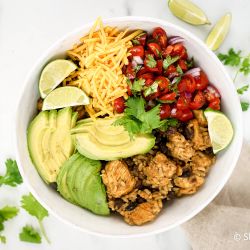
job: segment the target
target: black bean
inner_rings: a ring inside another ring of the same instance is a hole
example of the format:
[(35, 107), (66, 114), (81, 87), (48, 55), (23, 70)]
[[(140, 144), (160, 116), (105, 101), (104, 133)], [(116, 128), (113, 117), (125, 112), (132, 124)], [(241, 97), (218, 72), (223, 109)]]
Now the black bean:
[(189, 127), (186, 127), (184, 130), (184, 134), (185, 138), (189, 140), (193, 138), (194, 136), (194, 129)]
[(118, 209), (125, 203), (122, 199), (118, 198), (116, 199), (115, 200), (115, 207), (119, 208)]
[(182, 174), (181, 177), (190, 177), (191, 175), (191, 170), (189, 169), (184, 169)]
[(124, 209), (127, 211), (132, 211), (134, 208), (135, 210), (135, 208), (138, 204), (136, 201), (134, 202), (130, 202), (130, 204)]
[(136, 200), (137, 203), (140, 204), (146, 202), (146, 199), (143, 198), (139, 196)]

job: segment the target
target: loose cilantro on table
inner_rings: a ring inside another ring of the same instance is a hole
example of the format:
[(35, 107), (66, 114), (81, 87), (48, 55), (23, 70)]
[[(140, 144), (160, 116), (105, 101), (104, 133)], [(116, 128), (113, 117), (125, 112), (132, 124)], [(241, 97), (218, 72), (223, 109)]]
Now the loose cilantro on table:
[[(236, 52), (232, 47), (226, 54), (221, 54), (223, 53), (218, 54), (218, 58), (226, 65), (232, 66), (233, 67), (237, 67), (237, 70), (235, 76), (233, 80), (235, 82), (240, 72), (246, 76), (248, 76), (250, 73), (250, 54), (247, 56), (242, 56), (240, 50)], [(246, 91), (248, 90), (249, 86), (250, 85), (246, 85), (242, 87), (238, 89), (237, 88), (237, 93), (241, 95)], [(241, 102), (241, 106), (243, 111), (247, 111), (249, 107), (249, 103), (247, 102)]]
[(16, 161), (11, 159), (7, 159), (5, 163), (6, 167), (6, 172), (4, 176), (0, 176), (0, 186), (4, 184), (5, 185), (13, 186), (13, 187), (17, 186), (17, 185), (22, 183), (22, 178), (19, 172)]
[(237, 93), (241, 95), (249, 89), (249, 85), (245, 85), (242, 87), (237, 89)]
[(19, 239), (22, 241), (27, 242), (34, 243), (38, 244), (41, 243), (41, 238), (40, 234), (31, 226), (27, 225), (23, 227), (21, 232), (19, 234)]
[(171, 65), (180, 59), (179, 58), (178, 56), (175, 57), (167, 56), (166, 59), (163, 60), (163, 67), (165, 70)]
[(15, 217), (18, 214), (19, 210), (18, 208), (9, 206), (6, 206), (1, 209), (0, 210), (0, 242), (5, 243), (6, 243), (6, 237), (1, 234), (1, 230), (2, 232), (4, 229), (4, 222)]
[(50, 243), (50, 242), (47, 236), (42, 222), (44, 218), (48, 216), (48, 212), (34, 197), (31, 193), (28, 195), (26, 195), (22, 196), (21, 205), (29, 214), (37, 218), (42, 234), (48, 243)]
[(249, 102), (247, 102), (241, 101), (241, 105), (242, 111), (247, 111), (249, 108), (249, 104), (250, 106)]

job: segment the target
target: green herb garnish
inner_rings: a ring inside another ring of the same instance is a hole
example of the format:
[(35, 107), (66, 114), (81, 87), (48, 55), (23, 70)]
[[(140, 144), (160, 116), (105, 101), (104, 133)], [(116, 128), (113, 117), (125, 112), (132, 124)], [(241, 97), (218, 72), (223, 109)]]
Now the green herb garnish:
[(146, 97), (157, 92), (159, 83), (158, 81), (155, 81), (153, 84), (148, 87), (145, 88), (144, 92), (144, 96)]
[(249, 89), (249, 85), (245, 85), (242, 87), (237, 89), (237, 93), (241, 95)]
[(37, 243), (37, 244), (41, 243), (41, 238), (40, 234), (31, 226), (27, 225), (26, 226), (22, 228), (22, 230), (19, 234), (19, 238), (21, 241), (33, 243)]
[(148, 54), (146, 58), (146, 65), (150, 68), (155, 68), (157, 64), (157, 62), (156, 61), (152, 55)]
[(249, 102), (247, 102), (241, 101), (241, 105), (242, 111), (247, 111), (249, 108), (249, 104), (250, 106)]
[(179, 58), (178, 56), (175, 57), (167, 56), (166, 59), (163, 60), (163, 67), (165, 70), (171, 65), (180, 59)]

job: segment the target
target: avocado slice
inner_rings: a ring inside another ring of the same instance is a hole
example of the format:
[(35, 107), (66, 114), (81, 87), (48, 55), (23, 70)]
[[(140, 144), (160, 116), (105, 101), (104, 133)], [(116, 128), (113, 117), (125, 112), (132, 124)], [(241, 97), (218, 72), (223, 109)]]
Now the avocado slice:
[(48, 111), (43, 111), (38, 114), (31, 122), (27, 130), (27, 142), (31, 160), (37, 169), (40, 175), (46, 183), (51, 183), (56, 181), (56, 177), (60, 168), (63, 164), (73, 153), (75, 148), (70, 133), (71, 126), (75, 124), (77, 118), (75, 114), (72, 114), (72, 108), (66, 108), (59, 111), (54, 110)]
[(109, 215), (109, 210), (108, 205), (106, 199), (106, 192), (100, 176), (101, 162), (89, 159), (85, 157), (78, 153), (76, 153), (68, 159), (63, 165), (58, 175), (57, 180), (58, 190), (63, 197), (71, 202), (76, 204), (93, 212), (100, 215)]
[(147, 153), (154, 146), (155, 142), (155, 137), (149, 134), (135, 136), (134, 140), (132, 140), (127, 143), (117, 146), (106, 145), (102, 144), (98, 141), (89, 133), (81, 133), (73, 135), (75, 142), (76, 147), (79, 153), (80, 153), (86, 157), (95, 160), (104, 160), (108, 161), (113, 160), (130, 157), (134, 155)]

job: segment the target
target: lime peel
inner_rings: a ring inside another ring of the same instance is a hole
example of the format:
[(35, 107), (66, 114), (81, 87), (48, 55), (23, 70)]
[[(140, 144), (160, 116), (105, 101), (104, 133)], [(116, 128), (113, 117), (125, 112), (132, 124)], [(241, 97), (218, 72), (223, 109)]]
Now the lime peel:
[(206, 109), (204, 113), (205, 116), (208, 122), (208, 130), (213, 149), (213, 151), (215, 154), (224, 149), (230, 144), (233, 138), (234, 133), (232, 125), (230, 121), (227, 117), (226, 115), (219, 111), (217, 111), (210, 109)]
[(52, 61), (46, 65), (41, 74), (39, 82), (39, 88), (40, 94), (43, 99), (52, 91), (67, 77), (74, 71), (77, 67), (74, 63), (68, 60), (62, 59), (58, 59), (53, 61)]
[(86, 105), (90, 103), (89, 97), (86, 95), (84, 91), (76, 87), (68, 86), (64, 86), (66, 87), (61, 87), (57, 88), (50, 93), (44, 100), (42, 110), (49, 110), (62, 108), (82, 105)]

